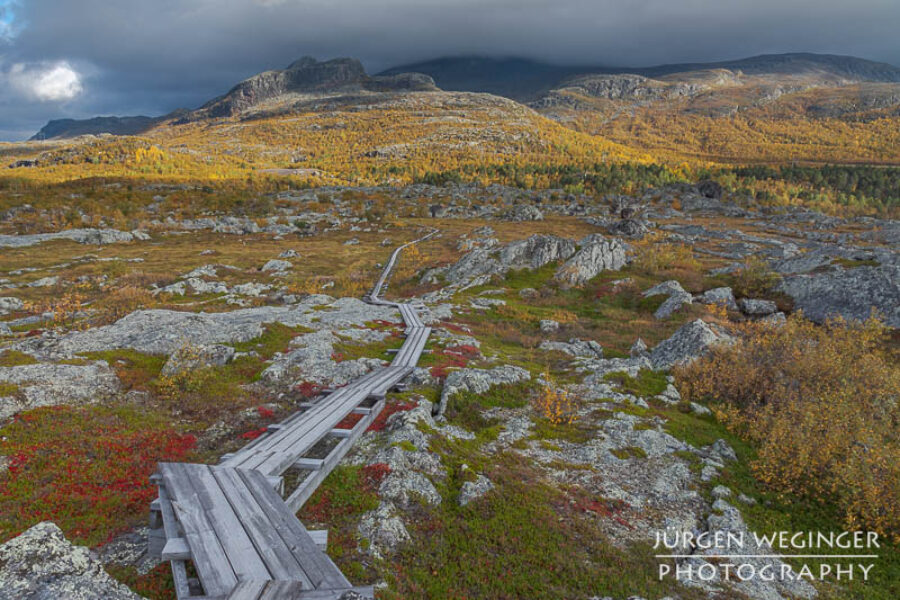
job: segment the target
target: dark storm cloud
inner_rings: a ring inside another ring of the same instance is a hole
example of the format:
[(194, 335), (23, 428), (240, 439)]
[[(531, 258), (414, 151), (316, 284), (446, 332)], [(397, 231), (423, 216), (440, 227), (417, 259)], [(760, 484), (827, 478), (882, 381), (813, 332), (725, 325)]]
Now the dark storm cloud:
[(671, 62), (720, 60), (773, 52), (806, 51), (855, 55), (900, 64), (900, 3), (895, 0), (563, 0), (118, 0), (0, 0), (0, 136), (8, 139), (30, 134), (49, 118), (90, 116), (96, 114), (161, 114), (177, 107), (194, 107), (243, 78), (266, 68), (281, 68), (301, 55), (359, 57), (372, 72), (401, 63), (451, 54), (517, 55), (559, 63), (643, 66)]

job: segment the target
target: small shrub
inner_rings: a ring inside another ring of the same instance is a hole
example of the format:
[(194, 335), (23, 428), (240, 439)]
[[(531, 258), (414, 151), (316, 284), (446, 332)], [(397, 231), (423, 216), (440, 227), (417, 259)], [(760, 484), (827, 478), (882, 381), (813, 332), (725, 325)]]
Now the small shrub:
[(566, 389), (558, 387), (547, 371), (544, 375), (545, 384), (534, 400), (533, 403), (539, 414), (553, 425), (569, 425), (575, 422), (577, 406)]
[(735, 294), (741, 297), (756, 297), (769, 295), (782, 279), (778, 273), (772, 271), (765, 260), (754, 257), (746, 261), (732, 276), (732, 287)]

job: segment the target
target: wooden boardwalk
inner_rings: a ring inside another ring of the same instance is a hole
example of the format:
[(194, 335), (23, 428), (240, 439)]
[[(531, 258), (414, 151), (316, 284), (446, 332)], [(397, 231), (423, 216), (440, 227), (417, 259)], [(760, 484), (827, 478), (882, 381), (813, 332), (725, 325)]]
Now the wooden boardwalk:
[[(406, 339), (389, 367), (379, 368), (307, 405), (284, 421), (268, 427), (267, 432), (237, 452), (223, 457), (218, 466), (161, 462), (152, 480), (159, 488), (158, 498), (151, 506), (150, 551), (171, 563), (178, 600), (288, 600), (338, 599), (351, 590), (365, 598), (374, 598), (372, 587), (354, 588), (326, 554), (327, 532), (308, 531), (294, 515), (381, 412), (386, 395), (414, 370), (432, 329), (423, 324), (414, 305), (385, 301), (381, 297), (402, 249), (431, 237), (433, 233), (395, 249), (371, 292), (363, 299), (371, 304), (397, 307), (405, 324)], [(283, 476), (290, 468), (305, 473), (296, 488), (286, 493)], [(339, 428), (339, 424), (351, 413), (362, 416), (351, 428)], [(310, 457), (314, 449), (324, 447), (315, 454), (325, 457)], [(196, 576), (189, 575), (189, 564)]]

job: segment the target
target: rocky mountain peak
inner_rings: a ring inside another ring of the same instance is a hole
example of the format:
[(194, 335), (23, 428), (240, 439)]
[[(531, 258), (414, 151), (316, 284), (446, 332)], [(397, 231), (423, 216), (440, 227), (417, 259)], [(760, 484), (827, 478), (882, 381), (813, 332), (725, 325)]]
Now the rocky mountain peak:
[(437, 90), (433, 80), (429, 76), (409, 73), (387, 77), (370, 77), (359, 60), (350, 58), (338, 58), (326, 61), (320, 61), (307, 55), (295, 61), (283, 70), (266, 71), (241, 82), (226, 94), (209, 102), (195, 113), (194, 117), (223, 117), (237, 115), (262, 103), (290, 93), (321, 93), (375, 91), (432, 91)]

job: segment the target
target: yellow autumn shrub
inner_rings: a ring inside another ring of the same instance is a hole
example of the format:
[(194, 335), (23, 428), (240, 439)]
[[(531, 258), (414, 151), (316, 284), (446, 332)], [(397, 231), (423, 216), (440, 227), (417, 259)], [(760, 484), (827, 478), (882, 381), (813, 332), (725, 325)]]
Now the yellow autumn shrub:
[(782, 326), (748, 324), (736, 344), (718, 348), (706, 357), (675, 372), (682, 396), (690, 401), (708, 401), (719, 419), (754, 446), (758, 453), (752, 467), (757, 478), (772, 490), (837, 503), (850, 527), (865, 527), (900, 540), (900, 362), (888, 339), (888, 330), (875, 316), (862, 323), (835, 319), (820, 326), (794, 315)]

